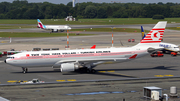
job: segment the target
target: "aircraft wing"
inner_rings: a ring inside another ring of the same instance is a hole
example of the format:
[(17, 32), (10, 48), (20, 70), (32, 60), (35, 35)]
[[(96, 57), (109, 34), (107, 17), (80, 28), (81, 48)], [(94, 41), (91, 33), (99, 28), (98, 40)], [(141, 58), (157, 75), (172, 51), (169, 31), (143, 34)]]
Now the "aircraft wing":
[(125, 61), (129, 59), (135, 59), (137, 55), (138, 54), (135, 54), (130, 57), (122, 58), (109, 58), (97, 59), (99, 58), (95, 59), (84, 59), (70, 60), (62, 60), (55, 63), (54, 66), (57, 66), (62, 64), (65, 63), (79, 62), (80, 63), (90, 63), (101, 62), (112, 61), (116, 62), (117, 61)]
[(70, 60), (62, 60), (55, 63), (54, 66), (59, 65), (61, 65), (63, 63), (70, 63), (74, 62), (85, 63), (93, 63), (103, 61), (124, 61), (130, 59), (128, 58), (105, 58), (103, 59), (84, 59)]

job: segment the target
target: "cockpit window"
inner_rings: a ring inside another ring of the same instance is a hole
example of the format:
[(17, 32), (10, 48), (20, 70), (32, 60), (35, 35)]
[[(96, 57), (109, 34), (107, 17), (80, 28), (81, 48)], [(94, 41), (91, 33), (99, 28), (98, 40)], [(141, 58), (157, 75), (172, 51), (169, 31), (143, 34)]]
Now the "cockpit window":
[(176, 48), (180, 48), (178, 47), (173, 47)]

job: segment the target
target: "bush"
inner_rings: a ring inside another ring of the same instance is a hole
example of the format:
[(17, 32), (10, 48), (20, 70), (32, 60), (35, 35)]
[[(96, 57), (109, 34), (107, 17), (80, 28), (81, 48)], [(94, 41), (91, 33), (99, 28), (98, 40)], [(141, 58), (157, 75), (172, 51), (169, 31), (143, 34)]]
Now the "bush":
[(151, 18), (154, 19), (164, 19), (164, 16), (162, 15), (155, 15)]

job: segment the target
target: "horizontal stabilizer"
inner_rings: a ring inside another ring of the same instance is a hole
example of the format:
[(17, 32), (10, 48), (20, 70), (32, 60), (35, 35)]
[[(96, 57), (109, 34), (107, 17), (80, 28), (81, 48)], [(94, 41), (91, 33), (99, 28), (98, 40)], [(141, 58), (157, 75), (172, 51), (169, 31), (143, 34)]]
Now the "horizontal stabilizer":
[(137, 54), (134, 55), (128, 58), (131, 59), (135, 59), (137, 56)]

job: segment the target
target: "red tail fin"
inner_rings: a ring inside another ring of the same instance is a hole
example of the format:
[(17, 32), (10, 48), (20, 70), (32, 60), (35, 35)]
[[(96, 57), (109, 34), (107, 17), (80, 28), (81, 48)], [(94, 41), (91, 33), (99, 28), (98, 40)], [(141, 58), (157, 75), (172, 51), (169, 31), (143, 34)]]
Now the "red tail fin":
[(157, 23), (152, 30), (148, 33), (144, 39), (142, 39), (140, 43), (160, 43), (162, 39), (165, 29), (167, 22), (168, 21), (161, 21)]

